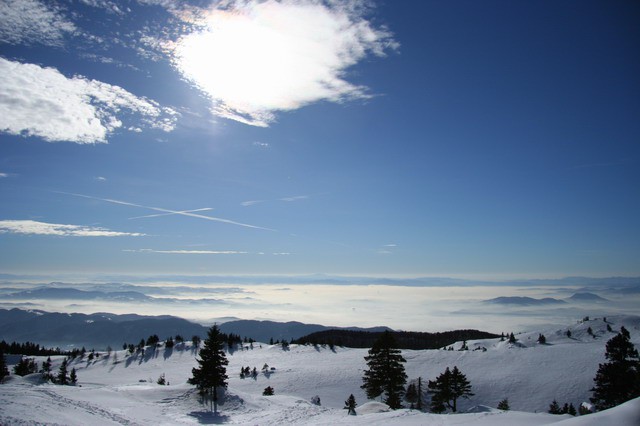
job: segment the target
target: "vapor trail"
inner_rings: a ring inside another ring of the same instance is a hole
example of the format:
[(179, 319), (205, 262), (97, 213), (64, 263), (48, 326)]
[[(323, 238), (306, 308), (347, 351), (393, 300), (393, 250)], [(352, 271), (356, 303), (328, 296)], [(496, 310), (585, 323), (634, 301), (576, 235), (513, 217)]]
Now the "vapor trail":
[(102, 198), (81, 194), (58, 191), (53, 192), (79, 197), (123, 205), (147, 209), (164, 213), (180, 215), (218, 222), (244, 227), (249, 228), (266, 230), (271, 231), (276, 231), (273, 229), (253, 225), (217, 217), (212, 217), (194, 213), (191, 211), (179, 211), (161, 208), (157, 207), (145, 206), (133, 203), (107, 198)]

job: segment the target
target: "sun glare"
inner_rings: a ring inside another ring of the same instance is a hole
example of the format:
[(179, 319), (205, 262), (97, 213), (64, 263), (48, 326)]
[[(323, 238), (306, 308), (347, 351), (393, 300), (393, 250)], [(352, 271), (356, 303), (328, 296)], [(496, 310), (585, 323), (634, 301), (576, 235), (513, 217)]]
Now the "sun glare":
[(273, 118), (273, 112), (292, 110), (318, 100), (326, 99), (335, 101), (350, 96), (364, 96), (364, 88), (349, 83), (342, 78), (345, 68), (354, 64), (365, 55), (374, 33), (366, 25), (351, 20), (346, 13), (315, 4), (290, 5), (273, 2), (264, 2), (242, 10), (211, 10), (204, 19), (201, 30), (185, 36), (178, 43), (175, 50), (174, 63), (181, 73), (209, 96), (215, 103), (214, 110), (216, 114), (258, 125), (267, 125)]

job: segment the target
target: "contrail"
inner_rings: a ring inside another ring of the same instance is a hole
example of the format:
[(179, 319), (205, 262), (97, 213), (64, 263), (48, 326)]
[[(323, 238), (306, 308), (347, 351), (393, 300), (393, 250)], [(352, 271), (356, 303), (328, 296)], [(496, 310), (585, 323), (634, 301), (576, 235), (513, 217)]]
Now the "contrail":
[(187, 210), (174, 213), (163, 213), (140, 216), (139, 216), (127, 218), (130, 220), (144, 218), (148, 218), (166, 216), (178, 214), (189, 213), (203, 211), (209, 211), (214, 209), (212, 208), (202, 208), (198, 209), (192, 210)]
[(161, 212), (169, 214), (174, 214), (197, 218), (239, 226), (256, 229), (259, 229), (271, 231), (275, 231), (274, 229), (238, 222), (227, 219), (202, 215), (194, 213), (191, 211), (178, 211), (155, 207), (145, 206), (133, 203), (113, 199), (103, 198), (80, 194), (57, 191), (54, 192), (73, 196), (96, 200), (117, 204), (147, 209)]

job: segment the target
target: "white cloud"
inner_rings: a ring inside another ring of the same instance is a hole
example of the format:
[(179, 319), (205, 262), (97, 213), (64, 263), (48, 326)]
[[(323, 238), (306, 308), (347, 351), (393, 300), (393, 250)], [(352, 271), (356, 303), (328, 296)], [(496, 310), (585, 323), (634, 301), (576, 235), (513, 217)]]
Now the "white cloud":
[(58, 47), (63, 45), (65, 36), (74, 34), (78, 31), (74, 24), (66, 19), (59, 8), (45, 4), (36, 0), (3, 0), (0, 4), (0, 42), (12, 44), (22, 44), (29, 45), (37, 43), (45, 45)]
[(172, 254), (202, 255), (217, 255), (240, 254), (247, 254), (249, 253), (244, 251), (222, 250), (165, 250), (143, 249), (137, 250), (122, 250), (126, 252), (149, 253)]
[(0, 223), (0, 233), (5, 233), (29, 235), (73, 236), (82, 237), (96, 237), (137, 236), (143, 236), (146, 234), (138, 233), (118, 232), (109, 230), (104, 228), (75, 225), (57, 224), (41, 222), (30, 220), (2, 220)]
[(89, 80), (79, 76), (68, 78), (53, 68), (44, 68), (38, 65), (15, 62), (0, 58), (0, 131), (16, 135), (37, 136), (49, 142), (64, 141), (80, 143), (91, 143), (106, 142), (109, 134), (123, 126), (121, 119), (125, 115), (130, 118), (132, 112), (147, 126), (169, 132), (174, 129), (177, 113), (169, 108), (160, 107), (156, 102), (136, 96), (120, 87), (94, 80)]
[(99, 176), (95, 177), (95, 180), (102, 181), (102, 182), (107, 181), (107, 178), (102, 176)]
[(9, 174), (5, 173), (1, 173), (0, 171), (0, 178), (5, 178), (9, 176)]
[(370, 54), (383, 57), (385, 50), (397, 48), (397, 44), (386, 29), (374, 27), (363, 15), (366, 9), (359, 0), (325, 2), (318, 0), (286, 0), (280, 1), (232, 0), (219, 3), (208, 11), (203, 11), (196, 23), (201, 29), (184, 36), (177, 42), (174, 52), (174, 64), (185, 77), (210, 96), (214, 104), (212, 111), (217, 115), (255, 126), (267, 126), (274, 121), (276, 112), (292, 110), (323, 100), (338, 102), (350, 99), (371, 97), (366, 87), (350, 83), (345, 78), (346, 70)]
[(302, 200), (307, 199), (310, 197), (307, 195), (299, 195), (301, 196), (296, 196), (280, 198), (279, 200), (281, 201), (290, 202)]
[(257, 204), (264, 202), (263, 200), (251, 200), (247, 201), (241, 202), (241, 205), (245, 207), (251, 206)]

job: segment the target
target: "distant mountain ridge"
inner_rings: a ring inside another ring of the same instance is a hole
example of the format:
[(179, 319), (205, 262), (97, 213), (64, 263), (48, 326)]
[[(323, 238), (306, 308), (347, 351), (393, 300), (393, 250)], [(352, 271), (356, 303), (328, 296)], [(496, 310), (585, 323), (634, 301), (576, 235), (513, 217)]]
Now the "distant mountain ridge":
[[(47, 312), (39, 310), (25, 310), (14, 308), (9, 310), (0, 309), (0, 339), (8, 342), (33, 342), (48, 347), (59, 347), (63, 349), (83, 346), (87, 348), (104, 349), (108, 346), (119, 349), (124, 342), (136, 344), (143, 338), (156, 334), (162, 340), (179, 334), (186, 339), (190, 339), (194, 334), (205, 338), (208, 327), (181, 318), (168, 315), (156, 316), (147, 316), (135, 314), (116, 314), (100, 312), (92, 314)], [(307, 324), (293, 321), (289, 322), (246, 320), (237, 320), (224, 323), (219, 326), (222, 332), (250, 338), (266, 344), (272, 338), (279, 341), (306, 338), (313, 336), (343, 336), (333, 339), (333, 343), (356, 347), (364, 347), (362, 341), (372, 344), (380, 333), (389, 330), (402, 337), (401, 342), (408, 348), (425, 347), (424, 343), (417, 343), (429, 335), (430, 341), (429, 348), (441, 347), (456, 341), (494, 337), (494, 334), (469, 330), (459, 330), (440, 333), (396, 332), (385, 326), (367, 328), (351, 327), (333, 327), (316, 324)], [(356, 339), (344, 336), (358, 336), (358, 345), (354, 343)]]
[(222, 332), (236, 334), (242, 336), (247, 336), (261, 342), (269, 342), (272, 337), (274, 340), (287, 340), (296, 339), (309, 334), (317, 332), (337, 329), (370, 332), (380, 332), (391, 329), (383, 326), (367, 328), (351, 327), (332, 327), (316, 324), (307, 324), (294, 321), (282, 323), (283, 322), (248, 320), (237, 320), (224, 323), (219, 326)]
[(546, 298), (538, 299), (530, 297), (515, 296), (513, 297), (504, 297), (504, 296), (483, 301), (485, 303), (507, 305), (532, 306), (565, 304), (568, 303), (563, 300), (552, 298)]
[[(84, 346), (90, 348), (103, 349), (109, 346), (116, 348), (125, 343), (136, 343), (141, 339), (157, 333), (161, 340), (179, 334), (188, 340), (194, 335), (205, 337), (209, 327), (180, 318), (168, 315), (156, 316), (147, 316), (135, 314), (124, 314), (100, 313), (88, 314), (74, 313), (70, 314), (13, 308), (9, 310), (0, 309), (0, 340), (22, 342), (36, 342), (45, 346)], [(286, 322), (243, 320), (236, 320), (223, 323), (219, 327), (224, 333), (237, 335), (267, 343), (270, 339), (287, 341), (318, 331), (329, 330), (337, 328), (315, 324), (306, 324), (298, 322)], [(387, 327), (375, 327), (366, 329), (351, 327), (347, 330), (378, 331), (391, 330)]]
[(578, 302), (609, 302), (609, 300), (593, 293), (587, 292), (579, 292), (572, 295), (571, 297), (567, 298), (567, 300)]
[(156, 334), (162, 339), (179, 334), (186, 338), (196, 335), (205, 336), (206, 328), (201, 325), (193, 323), (181, 318), (166, 315), (153, 317), (134, 314), (119, 315), (107, 313), (84, 314), (76, 313), (69, 314), (63, 313), (48, 312), (37, 310), (22, 310), (15, 308), (10, 310), (0, 309), (0, 339), (9, 342), (36, 342), (45, 346), (58, 346), (62, 348), (70, 346), (104, 349), (108, 346), (119, 348), (124, 343), (136, 343), (141, 339)]

